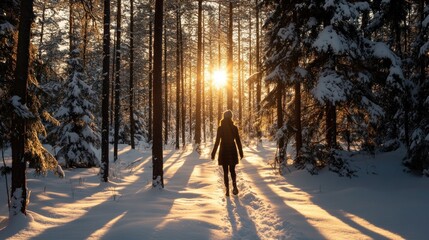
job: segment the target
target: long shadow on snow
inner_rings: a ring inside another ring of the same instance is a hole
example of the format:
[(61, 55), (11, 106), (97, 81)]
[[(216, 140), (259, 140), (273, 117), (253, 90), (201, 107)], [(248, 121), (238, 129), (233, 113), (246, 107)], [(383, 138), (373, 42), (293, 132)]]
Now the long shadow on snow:
[[(328, 208), (329, 204), (323, 203), (323, 201), (312, 199), (313, 203), (321, 208), (327, 212), (332, 216), (340, 220), (346, 224), (360, 232), (365, 235), (376, 239), (387, 239), (386, 236), (382, 235), (363, 226), (351, 220), (349, 217), (345, 216), (344, 211), (339, 211), (331, 210), (335, 208), (335, 206)], [(263, 152), (258, 150), (264, 150), (264, 148), (263, 147), (258, 145), (257, 149), (253, 148), (247, 148), (250, 149), (252, 153), (259, 155), (260, 157), (264, 157)], [(300, 187), (295, 184), (294, 186), (300, 189), (304, 192), (309, 195), (311, 195), (314, 193), (308, 192), (307, 192)], [(280, 187), (284, 191), (290, 191), (292, 190), (285, 187)], [(347, 210), (348, 213), (352, 213), (354, 211), (351, 211)], [(246, 161), (249, 165), (253, 165), (247, 161)], [(257, 172), (256, 171), (252, 171), (252, 174)], [(290, 184), (293, 184), (289, 181), (286, 181)], [(387, 231), (394, 232), (393, 230), (391, 231), (389, 230)], [(261, 178), (263, 177), (258, 174)], [(368, 219), (363, 218), (366, 220)], [(341, 209), (344, 210), (344, 208)]]
[[(389, 237), (368, 228), (352, 220), (347, 214), (348, 213), (358, 217), (368, 222), (378, 228), (383, 230), (380, 231), (386, 231), (395, 234), (398, 238), (411, 239), (416, 238), (411, 235), (407, 236), (403, 233), (398, 233), (395, 228), (388, 229), (385, 223), (374, 220), (374, 216), (381, 214), (388, 214), (392, 216), (387, 219), (399, 219), (403, 218), (403, 215), (390, 211), (390, 207), (388, 202), (384, 202), (384, 197), (380, 200), (370, 198), (370, 194), (365, 200), (379, 204), (379, 206), (369, 209), (365, 209), (365, 204), (360, 205), (355, 202), (343, 202), (331, 201), (325, 196), (316, 196), (310, 191), (301, 190), (312, 196), (311, 202), (318, 206), (327, 212), (332, 216), (336, 218), (365, 235), (374, 239), (389, 239)], [(293, 184), (296, 188), (305, 189), (297, 183), (293, 183), (292, 181), (288, 181), (289, 184)], [(375, 213), (370, 209), (376, 209)], [(412, 217), (416, 217), (414, 213)], [(361, 214), (367, 215), (365, 217)], [(361, 194), (365, 196), (365, 193)]]
[[(283, 225), (285, 225), (285, 221), (288, 224), (293, 224), (287, 220), (285, 216), (282, 213), (283, 211), (291, 213), (289, 216), (294, 216), (294, 221), (298, 222), (309, 227), (304, 229), (311, 229), (310, 232), (302, 233), (298, 233), (304, 235), (303, 238), (308, 235), (309, 236), (314, 236), (318, 239), (325, 239), (318, 230), (312, 226), (304, 216), (293, 208), (284, 203), (284, 198), (283, 198), (273, 191), (268, 187), (263, 188), (254, 180), (256, 179), (251, 179), (255, 185), (261, 192), (264, 196), (268, 196), (272, 203), (278, 206), (284, 206), (284, 208), (276, 209), (277, 213), (280, 218), (285, 219)], [(246, 164), (242, 168), (242, 172), (247, 172), (248, 174), (258, 176), (258, 178), (262, 180), (262, 184), (264, 179), (259, 173), (260, 169), (256, 168), (254, 165), (248, 162), (245, 158), (241, 160)]]
[[(118, 196), (125, 196), (115, 201), (111, 198), (109, 198), (95, 206), (91, 207), (85, 214), (67, 223), (47, 229), (39, 235), (34, 237), (33, 239), (52, 239), (58, 237), (58, 234), (65, 232), (70, 232), (69, 229), (78, 229), (69, 236), (61, 236), (62, 239), (84, 239), (89, 237), (98, 230), (101, 229), (113, 219), (129, 211), (129, 205), (121, 203), (130, 203), (128, 202), (130, 194), (123, 193)], [(142, 179), (146, 175), (146, 171), (138, 174), (138, 178), (130, 184), (125, 186), (125, 190), (134, 184), (140, 184)], [(150, 161), (145, 160), (136, 167), (146, 168), (150, 163)], [(105, 186), (107, 187), (97, 192), (93, 192), (95, 195), (101, 191), (108, 191), (109, 186)], [(88, 195), (78, 200), (71, 201), (67, 203), (78, 202), (76, 201), (82, 200), (86, 197), (90, 198), (90, 196)], [(125, 192), (122, 189), (120, 193)], [(122, 219), (126, 219), (123, 216)]]
[[(113, 219), (119, 216), (123, 215), (119, 221), (114, 224), (105, 234), (108, 234), (117, 225), (121, 228), (132, 220), (132, 222), (140, 222), (139, 226), (135, 226), (135, 229), (127, 229), (127, 233), (134, 232), (138, 236), (143, 237), (147, 236), (147, 233), (153, 232), (153, 226), (143, 220), (146, 219), (151, 219), (154, 215), (165, 212), (167, 214), (175, 198), (175, 194), (171, 194), (167, 191), (158, 191), (150, 188), (146, 191), (140, 192), (132, 191), (133, 188), (141, 189), (142, 182), (140, 180), (149, 174), (147, 170), (136, 174), (137, 179), (133, 182), (125, 187), (121, 192), (120, 197), (116, 202), (109, 198), (109, 199), (91, 208), (83, 215), (72, 221), (56, 227), (49, 228), (33, 239), (48, 239), (53, 236), (57, 236), (68, 229), (79, 229), (70, 236), (62, 236), (62, 239), (84, 239), (90, 237), (98, 230), (103, 228)], [(150, 166), (151, 161), (145, 160), (135, 167), (146, 169)], [(142, 199), (138, 206), (131, 205), (136, 202), (136, 198)], [(165, 208), (158, 206), (165, 204), (170, 205)], [(78, 201), (76, 199), (68, 202), (71, 203)], [(150, 225), (145, 227), (144, 222)], [(83, 200), (88, 195), (79, 200)], [(127, 194), (125, 191), (132, 192)]]
[[(190, 180), (196, 166), (201, 164), (201, 155), (194, 151), (190, 153), (183, 158), (184, 151), (166, 168), (169, 169), (174, 164), (180, 163), (179, 160), (183, 160), (183, 164), (176, 171), (172, 177), (168, 179), (167, 187), (168, 191), (171, 189), (173, 199), (171, 204), (162, 209), (167, 210), (164, 217), (158, 218), (160, 221), (155, 227), (153, 232), (152, 230), (151, 239), (167, 239), (172, 237), (173, 235), (175, 239), (209, 239), (211, 234), (212, 229), (220, 230), (219, 226), (205, 221), (186, 218), (186, 211), (184, 216), (174, 216), (168, 217), (169, 212), (172, 210), (175, 200), (187, 201), (187, 198), (191, 203), (195, 199), (203, 198), (203, 194), (185, 193), (184, 194), (185, 188), (194, 188), (198, 189), (206, 185), (197, 182), (190, 185)], [(197, 226), (198, 232), (192, 231), (193, 226)], [(196, 202), (194, 208), (198, 208), (199, 204)], [(204, 228), (204, 232), (200, 231)], [(206, 227), (201, 227), (202, 224)], [(204, 167), (203, 169), (200, 171), (204, 171)]]
[(232, 238), (237, 239), (260, 239), (257, 233), (256, 229), (255, 224), (251, 218), (248, 214), (246, 208), (242, 204), (238, 197), (234, 197), (234, 201), (236, 213), (239, 217), (238, 220), (242, 222), (242, 227), (238, 230), (237, 222), (233, 210), (234, 208), (231, 202), (230, 198), (227, 197), (226, 200), (228, 213), (228, 217), (231, 223), (232, 231)]
[[(198, 157), (198, 153), (192, 152), (183, 158), (184, 152), (181, 152), (174, 160), (166, 159), (165, 165), (167, 165), (166, 170), (170, 169), (174, 164), (178, 164), (183, 161), (182, 165), (174, 174), (171, 178), (168, 178), (169, 172), (165, 170), (164, 179), (168, 181), (164, 190), (159, 190), (151, 189), (138, 194), (136, 198), (142, 197), (141, 208), (139, 211), (129, 211), (123, 219), (128, 221), (120, 221), (113, 226), (105, 236), (109, 239), (117, 239), (122, 236), (124, 232), (129, 233), (134, 232), (134, 236), (139, 236), (145, 239), (162, 239), (175, 236), (175, 239), (191, 239), (197, 236), (207, 238), (211, 235), (209, 229), (218, 227), (197, 220), (198, 224), (207, 224), (206, 233), (187, 231), (182, 231), (188, 226), (192, 226), (197, 221), (189, 219), (177, 219), (177, 216), (168, 216), (172, 210), (175, 200), (180, 199), (191, 199), (198, 198), (202, 195), (190, 193), (182, 193), (188, 184), (195, 167), (200, 162), (192, 160)], [(127, 226), (123, 223), (131, 223), (138, 223), (137, 227)], [(181, 234), (177, 235), (178, 230)]]

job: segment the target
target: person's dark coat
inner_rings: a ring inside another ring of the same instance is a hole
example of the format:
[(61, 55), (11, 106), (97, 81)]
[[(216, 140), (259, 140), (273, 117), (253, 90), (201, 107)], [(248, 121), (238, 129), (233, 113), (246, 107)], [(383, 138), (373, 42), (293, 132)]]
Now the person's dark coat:
[(238, 160), (237, 147), (241, 158), (243, 158), (243, 152), (241, 143), (237, 127), (233, 124), (232, 120), (228, 119), (223, 119), (219, 128), (218, 126), (216, 139), (213, 150), (211, 155), (213, 160), (214, 159), (217, 149), (220, 143), (220, 147), (218, 159), (218, 165), (233, 165), (238, 164)]

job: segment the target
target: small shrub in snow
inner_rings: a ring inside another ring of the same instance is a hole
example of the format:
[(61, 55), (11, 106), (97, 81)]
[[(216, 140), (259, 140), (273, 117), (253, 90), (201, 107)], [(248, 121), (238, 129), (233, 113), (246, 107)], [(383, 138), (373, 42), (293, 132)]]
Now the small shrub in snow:
[(335, 149), (328, 150), (328, 147), (322, 144), (316, 144), (304, 147), (301, 154), (295, 159), (294, 166), (299, 169), (306, 169), (309, 173), (313, 175), (318, 175), (319, 171), (326, 167), (331, 171), (336, 173), (340, 176), (352, 177), (355, 176), (356, 171), (351, 168), (346, 158), (341, 155), (339, 150)]
[(421, 175), (421, 174), (429, 177), (429, 141), (422, 141), (412, 147), (407, 155), (407, 156), (403, 162), (404, 165), (412, 172)]

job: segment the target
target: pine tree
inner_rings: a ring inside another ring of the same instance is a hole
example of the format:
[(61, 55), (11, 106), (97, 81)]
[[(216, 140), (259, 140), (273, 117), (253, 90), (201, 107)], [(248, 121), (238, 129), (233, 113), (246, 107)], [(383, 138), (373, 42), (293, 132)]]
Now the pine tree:
[(412, 130), (410, 142), (410, 147), (406, 157), (404, 160), (404, 164), (412, 171), (418, 174), (423, 174), (429, 177), (429, 111), (426, 110), (429, 108), (429, 78), (427, 71), (429, 60), (429, 38), (428, 34), (429, 24), (429, 5), (423, 1), (419, 1), (417, 8), (417, 20), (414, 25), (418, 32), (411, 46), (413, 46), (412, 52), (412, 75), (411, 79), (415, 85), (416, 92), (414, 96), (415, 100), (413, 108), (414, 110), (412, 120), (415, 123)]
[[(344, 174), (349, 175), (346, 163), (339, 158), (336, 152), (338, 132), (343, 132), (345, 119), (361, 116), (366, 123), (366, 129), (370, 129), (370, 124), (380, 119), (384, 114), (373, 86), (380, 83), (391, 88), (397, 83), (404, 83), (404, 78), (401, 67), (401, 61), (384, 42), (375, 41), (366, 37), (359, 19), (366, 12), (370, 10), (369, 3), (341, 1), (300, 2), (296, 1), (264, 1), (269, 5), (274, 6), (274, 10), (268, 22), (271, 28), (268, 34), (269, 42), (265, 64), (267, 71), (266, 81), (280, 80), (285, 82), (287, 87), (301, 81), (307, 94), (305, 100), (312, 105), (316, 103), (315, 114), (307, 111), (305, 119), (306, 144), (303, 149), (303, 155), (298, 157), (295, 162), (299, 167), (313, 166), (310, 171), (314, 173), (321, 167), (329, 166), (331, 170)], [(325, 126), (325, 141), (323, 145), (311, 143), (321, 137), (320, 126)], [(295, 85), (296, 94), (302, 90)], [(301, 100), (297, 94), (295, 101)], [(301, 106), (296, 102), (295, 107)], [(321, 122), (323, 115), (325, 120)]]
[(57, 159), (63, 159), (66, 167), (93, 167), (99, 165), (98, 159), (95, 154), (93, 148), (99, 144), (99, 138), (93, 116), (92, 111), (94, 107), (90, 99), (94, 94), (90, 86), (86, 83), (87, 77), (83, 70), (79, 56), (79, 51), (76, 50), (71, 53), (71, 57), (68, 62), (69, 66), (69, 75), (65, 93), (66, 95), (62, 102), (61, 106), (56, 113), (55, 117), (60, 120), (61, 124), (56, 132), (58, 139), (56, 144), (60, 149), (57, 154)]

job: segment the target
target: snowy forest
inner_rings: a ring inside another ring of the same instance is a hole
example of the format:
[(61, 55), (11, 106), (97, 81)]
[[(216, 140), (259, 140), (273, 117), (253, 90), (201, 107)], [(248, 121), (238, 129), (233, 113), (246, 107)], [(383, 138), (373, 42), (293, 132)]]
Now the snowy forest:
[[(303, 0), (210, 0), (67, 0), (1, 0), (0, 5), (0, 142), (2, 160), (0, 182), (0, 239), (50, 239), (65, 232), (65, 239), (116, 239), (130, 234), (127, 239), (424, 239), (428, 217), (429, 157), (429, 2), (425, 0)], [(243, 144), (244, 154), (238, 166), (238, 196), (224, 196), (223, 173), (210, 155), (225, 110), (231, 110)]]

